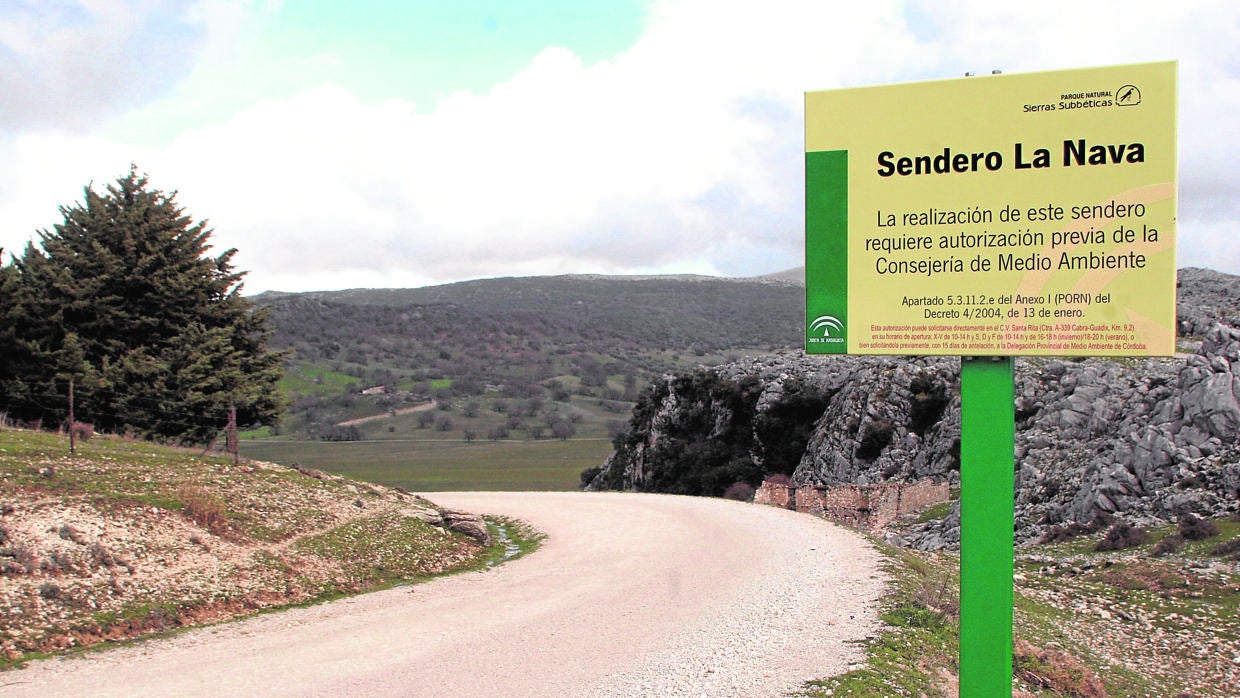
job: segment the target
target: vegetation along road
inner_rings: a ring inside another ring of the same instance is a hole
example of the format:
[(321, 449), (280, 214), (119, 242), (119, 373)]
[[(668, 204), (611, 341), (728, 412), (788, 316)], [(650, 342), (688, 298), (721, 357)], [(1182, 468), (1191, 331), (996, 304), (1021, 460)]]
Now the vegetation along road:
[(841, 673), (863, 658), (857, 641), (877, 628), (875, 602), (884, 585), (878, 554), (860, 536), (822, 520), (778, 509), (719, 499), (608, 493), (477, 493), (432, 494), (440, 505), (521, 519), (548, 535), (538, 552), (492, 569), (191, 631), (110, 651), (36, 662), (5, 677), (5, 695), (359, 695), (654, 696), (699, 695), (774, 696), (799, 687), (805, 680)]

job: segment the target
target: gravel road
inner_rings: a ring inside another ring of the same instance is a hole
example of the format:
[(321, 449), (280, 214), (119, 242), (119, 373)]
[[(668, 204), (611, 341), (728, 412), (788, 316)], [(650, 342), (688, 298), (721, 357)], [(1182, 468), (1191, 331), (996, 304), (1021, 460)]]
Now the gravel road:
[(843, 672), (862, 657), (855, 642), (877, 629), (875, 602), (884, 585), (878, 554), (856, 534), (808, 515), (718, 499), (608, 493), (436, 493), (427, 496), (442, 506), (521, 518), (549, 535), (539, 551), (500, 567), (183, 633), (173, 637), (67, 659), (46, 660), (0, 675), (3, 695), (623, 696), (777, 696), (799, 687), (803, 681)]

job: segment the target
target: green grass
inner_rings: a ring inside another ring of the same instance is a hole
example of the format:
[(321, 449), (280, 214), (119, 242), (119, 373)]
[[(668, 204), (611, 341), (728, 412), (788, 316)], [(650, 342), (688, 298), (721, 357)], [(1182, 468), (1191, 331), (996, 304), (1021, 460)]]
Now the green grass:
[(327, 397), (343, 393), (350, 383), (361, 385), (362, 379), (315, 365), (295, 362), (285, 373), (279, 384), (282, 391), (285, 395), (295, 394), (322, 397)]
[[(464, 431), (468, 429), (474, 434), (476, 440), (487, 440), (492, 429), (507, 424), (510, 415), (524, 406), (526, 401), (491, 396), (482, 398), (464, 398), (455, 400), (453, 409), (408, 412), (391, 416), (372, 405), (362, 402), (338, 415), (342, 418), (378, 417), (356, 425), (364, 439), (387, 439), (441, 441), (447, 439), (464, 439)], [(541, 427), (544, 438), (550, 437), (551, 430), (546, 423), (546, 414), (559, 414), (562, 421), (576, 417), (574, 438), (609, 438), (608, 422), (628, 420), (629, 403), (624, 403), (623, 411), (610, 411), (599, 403), (597, 398), (575, 395), (565, 402), (544, 401), (544, 411), (534, 417), (523, 413), (520, 417), (524, 427), (511, 429), (509, 438), (520, 440), (529, 436), (529, 427)], [(475, 401), (479, 407), (475, 417), (465, 416), (465, 405)], [(501, 399), (510, 407), (506, 413), (496, 412), (493, 408)], [(446, 417), (453, 425), (447, 430), (440, 430), (436, 422)], [(428, 418), (433, 421), (427, 426), (419, 426), (419, 420)]]
[(956, 594), (959, 588), (959, 568), (956, 559), (937, 555), (921, 555), (875, 542), (887, 558), (883, 566), (893, 580), (881, 601), (881, 617), (886, 626), (880, 634), (867, 642), (867, 660), (865, 666), (836, 677), (807, 683), (801, 695), (819, 698), (861, 698), (905, 696), (944, 696), (948, 693), (935, 679), (942, 669), (955, 674), (959, 647), (959, 635)]
[(917, 519), (917, 523), (924, 523), (945, 518), (949, 515), (955, 502), (949, 501), (934, 505), (928, 508), (919, 515)]
[(381, 515), (352, 521), (317, 535), (299, 539), (295, 545), (296, 549), (329, 559), (342, 561), (343, 572), (366, 580), (372, 588), (381, 588), (399, 581), (406, 582), (425, 577), (426, 559), (436, 557), (442, 544), (441, 531), (418, 519), (392, 512)]
[(474, 441), (448, 440), (332, 442), (250, 441), (242, 443), (241, 450), (244, 457), (290, 465), (295, 463), (350, 477), (417, 492), (470, 490), (487, 491), (567, 491), (579, 488), (581, 470), (601, 464), (613, 449), (609, 440), (570, 439), (530, 441)]
[[(226, 467), (232, 461), (223, 458), (199, 456), (198, 450), (167, 447), (140, 441), (129, 441), (114, 437), (98, 436), (78, 443), (75, 456), (69, 453), (68, 437), (57, 433), (22, 430), (2, 430), (0, 434), (0, 475), (8, 487), (33, 487), (54, 494), (86, 495), (102, 500), (137, 503), (171, 509), (180, 509), (181, 505), (175, 489), (168, 483)], [(55, 477), (43, 477), (39, 471), (43, 468), (55, 468)]]
[[(1116, 612), (1123, 610), (1154, 619), (1155, 626), (1175, 632), (1185, 628), (1208, 627), (1216, 639), (1233, 642), (1240, 638), (1240, 576), (1223, 571), (1205, 572), (1201, 561), (1220, 560), (1210, 552), (1221, 544), (1240, 536), (1240, 522), (1215, 519), (1221, 533), (1208, 539), (1189, 542), (1178, 552), (1163, 558), (1150, 556), (1158, 540), (1176, 531), (1176, 526), (1153, 527), (1148, 542), (1126, 550), (1098, 553), (1092, 549), (1103, 534), (1084, 535), (1065, 542), (1022, 549), (1016, 560), (1016, 571), (1021, 577), (1014, 600), (1014, 626), (1016, 637), (1037, 647), (1058, 649), (1077, 663), (1043, 668), (1036, 657), (1017, 652), (1013, 662), (1019, 684), (1033, 695), (1051, 697), (1078, 695), (1069, 688), (1084, 684), (1082, 667), (1097, 673), (1109, 696), (1126, 697), (1175, 695), (1183, 689), (1184, 672), (1192, 672), (1199, 661), (1188, 647), (1170, 648), (1160, 662), (1142, 658), (1120, 663), (1110, 661), (1095, 648), (1098, 635), (1115, 629), (1094, 616), (1041, 600), (1036, 592), (1048, 589)], [(943, 554), (919, 554), (874, 542), (887, 558), (884, 567), (892, 580), (879, 606), (885, 629), (866, 643), (867, 658), (864, 666), (839, 676), (807, 683), (799, 695), (819, 697), (954, 696), (959, 654), (957, 602), (959, 587), (959, 558)], [(1051, 676), (1056, 687), (1040, 689), (1021, 679), (1021, 668), (1031, 675)], [(1042, 574), (1048, 558), (1067, 562), (1060, 572)]]
[(537, 550), (546, 538), (545, 534), (535, 529), (523, 521), (509, 517), (492, 515), (484, 518), (495, 542), (475, 564), (475, 568), (490, 567), (516, 559)]

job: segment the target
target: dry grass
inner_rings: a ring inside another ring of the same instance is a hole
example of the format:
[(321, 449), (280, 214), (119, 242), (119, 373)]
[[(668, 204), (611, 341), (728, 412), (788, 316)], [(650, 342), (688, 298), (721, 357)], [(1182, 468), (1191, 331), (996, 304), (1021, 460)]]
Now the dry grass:
[(230, 530), (223, 501), (212, 495), (202, 487), (187, 484), (180, 487), (178, 491), (178, 497), (182, 503), (185, 516), (211, 533), (220, 536), (226, 536)]
[(1089, 669), (1077, 658), (1061, 650), (1041, 648), (1019, 638), (1014, 641), (1013, 668), (1015, 677), (1026, 685), (1036, 690), (1050, 691), (1055, 695), (1076, 698), (1106, 698), (1107, 694), (1104, 683), (1097, 673)]

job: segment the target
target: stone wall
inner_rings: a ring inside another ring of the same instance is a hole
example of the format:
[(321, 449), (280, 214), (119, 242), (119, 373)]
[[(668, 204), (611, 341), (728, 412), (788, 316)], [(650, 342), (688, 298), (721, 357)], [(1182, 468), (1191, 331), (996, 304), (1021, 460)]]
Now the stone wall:
[(795, 486), (764, 481), (754, 493), (754, 503), (775, 506), (786, 509), (795, 509)]
[(791, 509), (824, 517), (838, 522), (872, 531), (878, 531), (891, 524), (900, 516), (915, 513), (927, 507), (948, 501), (950, 496), (949, 484), (942, 482), (935, 482), (927, 479), (912, 483), (888, 483), (875, 485), (807, 486), (798, 487), (764, 482), (755, 494), (755, 502)]

